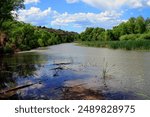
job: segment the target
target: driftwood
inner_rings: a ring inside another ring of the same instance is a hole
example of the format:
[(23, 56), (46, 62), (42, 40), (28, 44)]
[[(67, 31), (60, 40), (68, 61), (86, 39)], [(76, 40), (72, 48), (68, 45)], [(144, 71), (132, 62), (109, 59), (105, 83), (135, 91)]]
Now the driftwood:
[(0, 92), (0, 99), (6, 99), (14, 95), (15, 93), (16, 95), (16, 91), (19, 90), (32, 86), (38, 84), (42, 84), (43, 81), (47, 81), (45, 80), (41, 81), (39, 81), (35, 83), (31, 83), (29, 84), (19, 86), (12, 88), (4, 90)]
[(4, 94), (15, 91), (28, 87), (32, 86), (38, 83), (33, 83), (35, 84), (29, 84), (21, 86), (16, 86), (18, 87), (13, 88), (0, 92), (0, 94)]
[(8, 98), (16, 94), (16, 91), (24, 88), (32, 86), (38, 83), (33, 83), (35, 84), (29, 84), (15, 87), (15, 88), (8, 89), (0, 92), (0, 99), (10, 99)]
[(63, 70), (65, 68), (61, 67), (58, 67), (50, 69), (51, 70)]
[(68, 65), (72, 63), (69, 62), (67, 63), (55, 63), (52, 65)]

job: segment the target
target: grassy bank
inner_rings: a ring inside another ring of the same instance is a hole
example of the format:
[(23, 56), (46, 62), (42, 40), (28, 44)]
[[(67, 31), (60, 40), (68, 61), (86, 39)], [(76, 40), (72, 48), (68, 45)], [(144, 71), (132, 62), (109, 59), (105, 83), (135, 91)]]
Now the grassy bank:
[(119, 49), (134, 50), (150, 50), (150, 41), (148, 40), (135, 40), (137, 41), (133, 40), (128, 40), (130, 41), (83, 41), (79, 42), (81, 46), (82, 45), (92, 47), (102, 47), (106, 48)]

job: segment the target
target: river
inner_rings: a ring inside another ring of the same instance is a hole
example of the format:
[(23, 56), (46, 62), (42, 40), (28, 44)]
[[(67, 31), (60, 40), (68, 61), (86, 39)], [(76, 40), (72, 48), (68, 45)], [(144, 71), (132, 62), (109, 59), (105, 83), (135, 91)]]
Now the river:
[[(104, 48), (97, 48), (77, 46), (75, 43), (64, 44), (56, 45), (29, 51), (25, 52), (21, 52), (13, 55), (6, 55), (0, 58), (0, 90), (1, 94), (9, 92), (0, 98), (3, 99), (18, 99), (22, 100), (29, 99), (48, 99), (52, 100), (59, 99), (64, 99), (64, 95), (60, 87), (69, 87), (78, 85), (82, 85), (88, 89), (96, 90), (101, 92), (106, 99), (115, 99), (119, 100), (138, 99), (150, 99), (150, 51), (136, 51), (116, 50)], [(107, 71), (105, 77), (105, 79), (103, 75), (103, 71)]]

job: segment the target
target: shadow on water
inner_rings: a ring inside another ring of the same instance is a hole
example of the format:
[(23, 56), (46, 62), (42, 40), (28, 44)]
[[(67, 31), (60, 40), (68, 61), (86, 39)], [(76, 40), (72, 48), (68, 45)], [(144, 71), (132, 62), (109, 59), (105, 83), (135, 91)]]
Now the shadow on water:
[(27, 54), (21, 54), (13, 56), (6, 56), (3, 58), (1, 58), (0, 65), (0, 90), (1, 94), (0, 99), (56, 99), (64, 99), (64, 92), (62, 92), (61, 88), (57, 88), (59, 87), (63, 87), (65, 81), (76, 79), (82, 79), (87, 78), (90, 76), (87, 74), (79, 74), (71, 68), (68, 67), (73, 65), (71, 64), (73, 63), (62, 63), (64, 62), (58, 63), (54, 63), (54, 61), (50, 61), (51, 57), (49, 56), (44, 56), (42, 57), (37, 54), (29, 53)]

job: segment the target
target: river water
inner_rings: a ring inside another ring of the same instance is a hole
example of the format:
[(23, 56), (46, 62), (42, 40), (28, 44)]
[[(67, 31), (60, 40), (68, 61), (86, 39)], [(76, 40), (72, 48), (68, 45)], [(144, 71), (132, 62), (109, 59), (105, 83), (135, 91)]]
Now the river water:
[[(60, 88), (66, 86), (84, 85), (86, 88), (94, 90), (100, 90), (103, 94), (106, 99), (119, 99), (123, 100), (134, 99), (150, 99), (150, 51), (136, 51), (116, 50), (104, 48), (98, 48), (84, 47), (78, 46), (74, 43), (69, 44), (63, 44), (42, 48), (37, 49), (31, 51), (18, 53), (14, 55), (7, 55), (0, 58), (0, 90), (2, 93), (7, 91), (10, 93), (6, 94), (0, 98), (5, 99), (63, 99), (63, 94)], [(104, 79), (103, 71), (107, 71)], [(10, 89), (14, 91), (9, 92)], [(29, 84), (31, 86), (25, 86)]]

